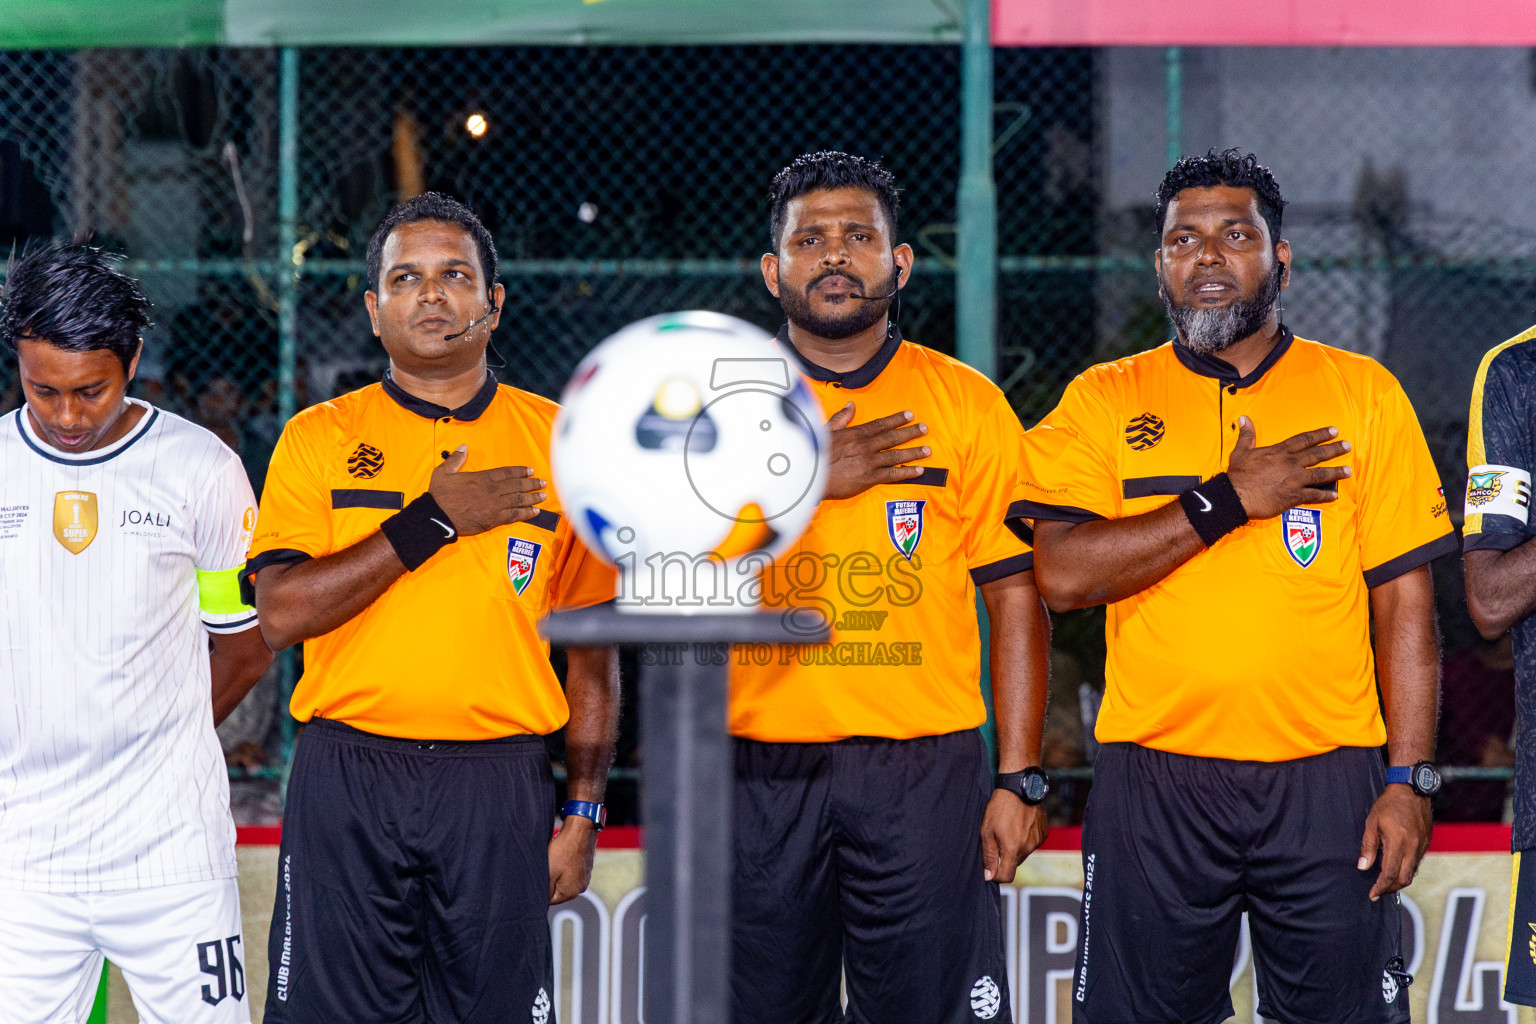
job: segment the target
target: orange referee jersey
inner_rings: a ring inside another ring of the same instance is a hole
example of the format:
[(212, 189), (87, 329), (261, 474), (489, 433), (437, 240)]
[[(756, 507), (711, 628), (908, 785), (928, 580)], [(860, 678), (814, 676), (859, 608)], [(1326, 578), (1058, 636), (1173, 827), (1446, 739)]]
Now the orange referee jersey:
[[(292, 697), (292, 714), (303, 722), (317, 714), (372, 733), (403, 738), (470, 740), (554, 732), (568, 720), (568, 706), (535, 624), (554, 606), (579, 607), (615, 597), (614, 574), (579, 543), (550, 491), (537, 516), (530, 521), (461, 538), (397, 581), (365, 611), (335, 630), (305, 643), (305, 671)], [(287, 424), (272, 456), (246, 573), (267, 565), (324, 556), (351, 546), (378, 530), (383, 520), (426, 491), (433, 468), (462, 444), (469, 448), (464, 472), (521, 464), (550, 480), (549, 442), (555, 403), (497, 383), (491, 374), (475, 399), (455, 411), (428, 403), (398, 388), (386, 373), (385, 380), (300, 412)]]
[(975, 586), (1030, 569), (1033, 555), (1003, 522), (1017, 479), (1022, 427), (997, 387), (966, 364), (902, 339), (897, 331), (863, 368), (839, 374), (803, 360), (784, 332), (778, 338), (782, 348), (796, 358), (829, 416), (853, 400), (859, 424), (909, 408), (930, 432), (909, 445), (927, 444), (933, 453), (920, 463), (924, 474), (910, 482), (878, 486), (850, 499), (823, 499), (804, 537), (764, 574), (765, 603), (771, 606), (817, 608), (834, 623), (831, 643), (818, 646), (736, 646), (731, 671), (730, 728), (735, 736), (770, 742), (822, 742), (858, 735), (902, 739), (976, 728), (987, 717), (979, 686), (980, 647)]
[(1100, 742), (1128, 741), (1180, 754), (1276, 762), (1345, 747), (1384, 744), (1370, 635), (1368, 591), (1457, 548), (1437, 473), (1413, 410), (1397, 381), (1374, 360), (1295, 337), (1284, 330), (1280, 343), (1254, 372), (1241, 380), (1229, 363), (1172, 344), (1088, 370), (1069, 385), (1058, 407), (1026, 436), (1022, 496), (1011, 512), (1028, 518), (1077, 522), (1142, 514), (1167, 504), (1179, 493), (1225, 470), (1236, 441), (1238, 416), (1250, 417), (1260, 447), (1330, 424), (1354, 447), (1338, 464), (1352, 466), (1352, 476), (1339, 482), (1337, 502), (1289, 510), (1277, 518), (1251, 522), (1189, 560), (1160, 582), (1107, 608), (1106, 692), (1095, 733)]

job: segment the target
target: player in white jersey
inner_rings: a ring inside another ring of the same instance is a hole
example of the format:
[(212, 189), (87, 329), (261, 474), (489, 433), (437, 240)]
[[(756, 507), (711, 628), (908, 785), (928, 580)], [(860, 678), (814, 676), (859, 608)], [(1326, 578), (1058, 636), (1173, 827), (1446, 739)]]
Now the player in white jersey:
[(239, 458), (207, 430), (127, 396), (150, 307), (142, 292), (98, 250), (76, 246), (34, 250), (14, 265), (7, 278), (0, 338), (14, 349), (27, 405), (0, 418), (0, 1024), (84, 1022), (92, 1006), (103, 956), (120, 966), (145, 1024), (249, 1024), (228, 782), (214, 719), (230, 712), (272, 661), (250, 607), (241, 606), (235, 574), (244, 559), (257, 512)]

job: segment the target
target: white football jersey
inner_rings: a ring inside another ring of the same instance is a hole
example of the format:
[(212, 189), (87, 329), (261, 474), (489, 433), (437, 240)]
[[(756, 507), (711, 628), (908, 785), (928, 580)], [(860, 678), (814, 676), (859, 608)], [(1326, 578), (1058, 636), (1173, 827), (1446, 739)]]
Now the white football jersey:
[(95, 892), (233, 877), (236, 869), (226, 767), (212, 720), (208, 631), (236, 632), (256, 625), (255, 612), (200, 608), (199, 574), (238, 568), (245, 558), (256, 516), (251, 488), (238, 457), (209, 431), (165, 411), (131, 399), (146, 411), (127, 435), (107, 448), (72, 455), (51, 447), (37, 434), (25, 408), (0, 418), (0, 886), (47, 892)]

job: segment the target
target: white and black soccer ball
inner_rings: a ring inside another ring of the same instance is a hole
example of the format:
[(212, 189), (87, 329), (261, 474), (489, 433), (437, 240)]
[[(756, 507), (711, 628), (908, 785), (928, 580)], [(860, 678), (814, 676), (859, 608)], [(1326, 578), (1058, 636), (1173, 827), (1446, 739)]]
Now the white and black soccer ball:
[(552, 444), (553, 481), (563, 508), (587, 547), (619, 567), (623, 578), (619, 604), (625, 611), (676, 614), (749, 612), (756, 607), (755, 571), (791, 545), (805, 530), (825, 488), (827, 434), (820, 406), (792, 362), (765, 331), (738, 319), (712, 312), (692, 311), (653, 316), (623, 328), (596, 347), (577, 367), (562, 396)]

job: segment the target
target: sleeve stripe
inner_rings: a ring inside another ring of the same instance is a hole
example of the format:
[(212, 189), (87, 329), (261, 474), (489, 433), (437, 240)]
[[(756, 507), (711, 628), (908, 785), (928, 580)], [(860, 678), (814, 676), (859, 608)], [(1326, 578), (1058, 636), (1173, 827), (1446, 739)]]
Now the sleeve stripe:
[(1460, 546), (1453, 531), (1428, 543), (1421, 545), (1374, 568), (1366, 570), (1363, 575), (1367, 587), (1373, 589), (1445, 555), (1458, 552)]
[(242, 632), (257, 625), (257, 617), (254, 613), (237, 621), (223, 622), (212, 622), (204, 621), (204, 626), (209, 632), (218, 633), (231, 633)]
[(971, 569), (970, 574), (974, 584), (981, 585), (1014, 575), (1029, 571), (1033, 568), (1034, 552), (1026, 552), (1000, 561)]
[(250, 606), (254, 606), (255, 598), (254, 584), (252, 578), (259, 570), (270, 565), (301, 562), (313, 558), (308, 553), (294, 549), (285, 549), (279, 548), (262, 552), (250, 558), (243, 569), (239, 570), (238, 576), (241, 600)]
[(1524, 533), (1466, 533), (1463, 540), (1463, 552), (1481, 550), (1508, 551), (1520, 546), (1529, 538)]
[(1065, 505), (1054, 505), (1021, 500), (1013, 502), (1010, 506), (1007, 515), (1009, 520), (1021, 517), (1038, 520), (1040, 519), (1078, 523), (1105, 519), (1106, 517), (1086, 509)]

